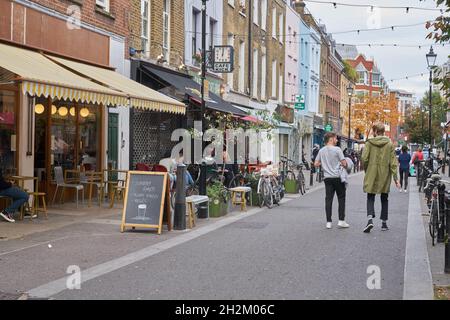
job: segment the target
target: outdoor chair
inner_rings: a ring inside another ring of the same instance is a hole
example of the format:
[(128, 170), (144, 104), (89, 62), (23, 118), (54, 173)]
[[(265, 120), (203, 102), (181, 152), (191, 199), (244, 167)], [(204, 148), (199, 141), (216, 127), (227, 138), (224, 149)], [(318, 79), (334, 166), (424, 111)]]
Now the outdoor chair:
[(80, 183), (84, 186), (86, 186), (85, 190), (89, 188), (89, 192), (88, 207), (90, 207), (92, 202), (92, 191), (93, 187), (96, 187), (97, 191), (99, 206), (101, 206), (102, 202), (104, 199), (104, 187), (103, 174), (99, 172), (90, 172), (80, 171)]
[(56, 189), (53, 197), (52, 204), (54, 204), (59, 188), (62, 188), (62, 191), (60, 199), (60, 203), (63, 203), (64, 192), (65, 188), (74, 189), (76, 190), (76, 204), (78, 209), (79, 191), (81, 191), (82, 195), (82, 203), (84, 203), (84, 187), (82, 184), (78, 184), (66, 183), (64, 178), (62, 166), (59, 166), (54, 168), (55, 177), (56, 183)]

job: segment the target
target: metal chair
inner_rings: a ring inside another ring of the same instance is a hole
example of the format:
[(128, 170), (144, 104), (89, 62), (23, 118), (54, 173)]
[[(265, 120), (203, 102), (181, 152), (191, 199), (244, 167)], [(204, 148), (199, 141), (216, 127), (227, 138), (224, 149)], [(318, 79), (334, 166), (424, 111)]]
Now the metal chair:
[(97, 192), (99, 204), (100, 207), (104, 198), (104, 189), (103, 174), (100, 172), (90, 172), (80, 171), (80, 184), (84, 185), (89, 186), (89, 196), (88, 205), (90, 208), (92, 201), (92, 188), (94, 185), (97, 189)]
[(78, 209), (79, 191), (83, 192), (82, 193), (82, 203), (84, 203), (84, 186), (81, 184), (76, 184), (66, 183), (64, 178), (62, 166), (59, 166), (54, 168), (55, 177), (56, 183), (56, 189), (53, 197), (52, 204), (54, 204), (57, 194), (59, 188), (61, 187), (62, 191), (60, 199), (60, 203), (64, 202), (63, 201), (64, 192), (65, 188), (69, 188), (76, 189), (76, 204)]

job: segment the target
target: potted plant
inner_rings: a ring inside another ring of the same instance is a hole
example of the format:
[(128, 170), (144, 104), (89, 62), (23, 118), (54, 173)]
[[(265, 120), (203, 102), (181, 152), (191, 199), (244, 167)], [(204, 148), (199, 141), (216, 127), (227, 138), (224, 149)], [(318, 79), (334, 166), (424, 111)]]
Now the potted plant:
[(252, 199), (252, 205), (255, 206), (259, 206), (259, 197), (257, 193), (257, 189), (259, 180), (259, 177), (256, 177), (252, 175), (250, 175), (248, 176), (248, 180), (247, 182), (252, 189), (252, 195), (251, 193)]
[(212, 217), (219, 217), (223, 215), (223, 211), (222, 209), (224, 202), (224, 190), (226, 191), (224, 187), (221, 183), (218, 181), (207, 187), (207, 194), (209, 198), (210, 202), (209, 203), (209, 216)]
[(197, 66), (201, 64), (202, 62), (202, 54), (200, 53), (195, 53), (192, 58), (193, 58), (194, 64), (194, 65), (198, 65)]

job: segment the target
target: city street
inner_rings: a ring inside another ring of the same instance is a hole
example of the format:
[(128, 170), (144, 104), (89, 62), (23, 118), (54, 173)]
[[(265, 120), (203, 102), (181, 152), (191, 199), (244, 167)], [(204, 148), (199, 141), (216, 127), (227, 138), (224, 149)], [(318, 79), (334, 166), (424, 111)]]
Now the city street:
[[(9, 253), (2, 247), (0, 258), (3, 264), (0, 287), (29, 293), (31, 298), (72, 299), (402, 299), (404, 294), (405, 253), (408, 221), (409, 195), (393, 190), (390, 197), (389, 231), (382, 233), (380, 220), (376, 220), (375, 227), (369, 235), (361, 232), (366, 223), (365, 196), (362, 191), (363, 174), (357, 174), (351, 178), (347, 198), (347, 221), (350, 225), (350, 229), (338, 229), (336, 207), (333, 216), (333, 229), (325, 230), (324, 203), (324, 190), (322, 185), (299, 198), (289, 197), (281, 206), (271, 209), (252, 209), (247, 212), (222, 219), (213, 219), (189, 232), (166, 232), (161, 236), (144, 233), (130, 233), (120, 234), (116, 225), (86, 224), (75, 226), (86, 237), (52, 240), (61, 237), (62, 231), (47, 235), (47, 241), (20, 251), (20, 240), (7, 241), (6, 245), (17, 250)], [(68, 275), (63, 276), (69, 265), (80, 265), (82, 282), (80, 290), (65, 290)], [(381, 289), (368, 290), (367, 281), (372, 272), (370, 266), (380, 267)], [(16, 266), (13, 270), (20, 270), (20, 277), (10, 276), (12, 265)], [(98, 231), (99, 226), (105, 228), (103, 237)], [(48, 243), (54, 243), (50, 249)], [(379, 212), (379, 202), (376, 207)]]

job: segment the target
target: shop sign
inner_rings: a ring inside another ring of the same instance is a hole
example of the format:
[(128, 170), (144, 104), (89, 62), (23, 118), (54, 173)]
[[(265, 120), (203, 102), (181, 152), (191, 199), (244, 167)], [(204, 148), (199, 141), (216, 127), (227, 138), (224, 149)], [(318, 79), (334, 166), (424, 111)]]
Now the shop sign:
[(158, 234), (161, 234), (163, 221), (163, 216), (165, 216), (164, 221), (167, 223), (169, 232), (172, 228), (171, 221), (171, 214), (169, 188), (169, 178), (166, 172), (155, 172), (129, 171), (127, 178), (127, 183), (125, 193), (125, 197), (122, 217), (121, 232), (124, 232), (126, 227), (137, 228), (142, 228), (157, 229)]
[(325, 127), (325, 131), (327, 132), (331, 132), (333, 130), (333, 126), (332, 125), (328, 123)]

